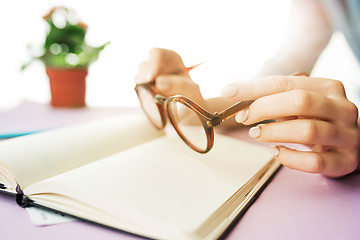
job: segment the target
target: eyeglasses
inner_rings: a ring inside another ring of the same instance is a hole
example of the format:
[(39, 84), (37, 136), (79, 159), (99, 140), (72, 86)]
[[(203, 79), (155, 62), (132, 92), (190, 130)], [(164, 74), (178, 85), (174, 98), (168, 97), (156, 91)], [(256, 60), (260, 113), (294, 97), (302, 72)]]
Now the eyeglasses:
[(156, 128), (160, 129), (164, 128), (168, 119), (182, 140), (192, 149), (200, 153), (207, 153), (213, 147), (214, 141), (214, 132), (213, 127), (217, 126), (225, 120), (233, 116), (241, 110), (249, 106), (254, 101), (252, 100), (239, 102), (220, 112), (213, 114), (205, 110), (185, 96), (177, 95), (166, 98), (157, 94), (154, 90), (154, 83), (148, 83), (146, 84), (137, 84), (135, 88), (138, 97), (142, 108), (147, 117)]

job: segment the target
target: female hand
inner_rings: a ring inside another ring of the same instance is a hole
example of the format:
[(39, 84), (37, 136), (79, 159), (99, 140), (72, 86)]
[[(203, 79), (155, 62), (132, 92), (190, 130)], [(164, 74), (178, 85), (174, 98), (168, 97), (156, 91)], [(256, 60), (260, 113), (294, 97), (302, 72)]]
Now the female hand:
[(262, 78), (250, 83), (238, 83), (229, 85), (223, 89), (222, 95), (233, 101), (255, 100), (249, 108), (240, 112), (236, 116), (236, 121), (249, 125), (266, 120), (276, 120), (269, 123), (257, 125), (249, 130), (249, 135), (259, 141), (282, 143), (295, 143), (307, 145), (312, 151), (304, 151), (291, 149), (282, 145), (277, 145), (274, 150), (278, 160), (287, 167), (307, 172), (318, 173), (332, 177), (338, 177), (353, 172), (358, 166), (359, 131), (357, 126), (358, 110), (356, 106), (347, 99), (342, 82), (330, 79), (299, 76), (273, 76)]
[(194, 83), (189, 75), (189, 70), (185, 66), (180, 56), (175, 52), (171, 50), (158, 48), (152, 48), (149, 53), (149, 58), (145, 61), (139, 64), (139, 72), (135, 79), (136, 84), (155, 82), (155, 91), (166, 97), (180, 94), (189, 97), (200, 105), (204, 105), (204, 100), (200, 92), (199, 86), (195, 83)]

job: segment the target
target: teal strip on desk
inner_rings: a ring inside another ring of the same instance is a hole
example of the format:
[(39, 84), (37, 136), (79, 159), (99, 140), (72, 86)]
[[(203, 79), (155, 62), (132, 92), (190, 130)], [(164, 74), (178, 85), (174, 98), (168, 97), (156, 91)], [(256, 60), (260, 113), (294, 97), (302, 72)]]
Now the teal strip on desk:
[(36, 133), (43, 131), (45, 130), (37, 130), (39, 131), (24, 132), (10, 133), (4, 134), (0, 134), (0, 139), (5, 139), (17, 137), (28, 135)]

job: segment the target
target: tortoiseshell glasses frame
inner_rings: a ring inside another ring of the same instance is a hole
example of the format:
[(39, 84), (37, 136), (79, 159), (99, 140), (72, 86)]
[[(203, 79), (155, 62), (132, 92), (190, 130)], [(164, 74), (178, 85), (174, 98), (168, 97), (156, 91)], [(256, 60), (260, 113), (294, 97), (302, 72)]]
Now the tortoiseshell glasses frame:
[[(142, 108), (145, 113), (154, 126), (159, 129), (164, 129), (168, 119), (182, 140), (192, 149), (200, 153), (206, 153), (210, 151), (214, 144), (214, 132), (213, 127), (217, 126), (227, 119), (233, 116), (237, 113), (251, 104), (253, 100), (239, 102), (220, 112), (211, 113), (207, 111), (190, 99), (184, 96), (180, 95), (171, 96), (167, 98), (156, 93), (153, 83), (149, 83), (145, 84), (138, 84), (135, 86), (135, 90), (139, 99)], [(180, 103), (192, 111), (197, 115), (206, 134), (206, 148), (200, 148), (187, 139), (183, 131), (181, 131), (174, 117), (169, 109), (170, 103)], [(145, 106), (149, 100), (142, 97), (142, 91), (144, 91), (151, 96), (156, 106), (151, 113)], [(158, 111), (159, 115), (154, 120), (154, 111)]]

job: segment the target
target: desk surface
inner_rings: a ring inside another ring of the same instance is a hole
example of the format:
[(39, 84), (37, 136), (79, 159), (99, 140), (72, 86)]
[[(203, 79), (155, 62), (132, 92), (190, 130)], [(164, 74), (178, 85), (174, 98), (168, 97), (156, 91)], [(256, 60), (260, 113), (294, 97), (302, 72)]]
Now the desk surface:
[[(315, 239), (360, 239), (360, 173), (353, 174), (340, 179), (330, 179), (314, 174), (303, 173), (282, 167), (274, 178), (259, 197), (240, 220), (236, 224), (226, 238), (227, 239)], [(34, 226), (31, 222), (26, 210), (17, 206), (13, 196), (0, 194), (0, 233), (1, 239), (11, 240), (16, 239), (94, 239), (139, 239), (139, 238), (122, 232), (93, 224), (77, 221), (42, 227)]]

